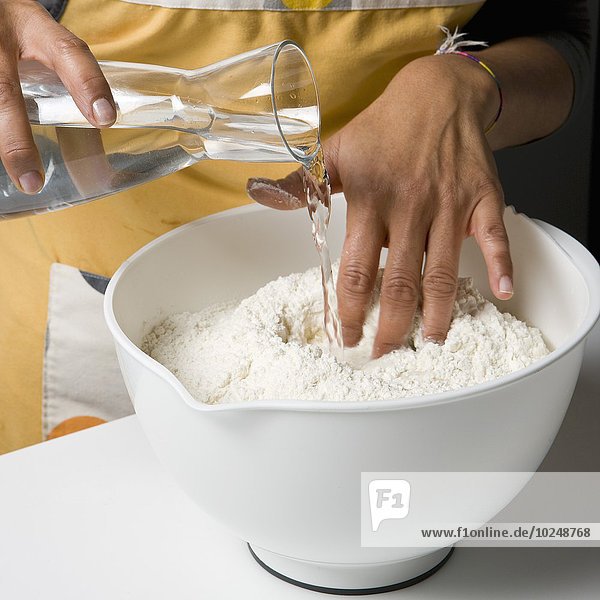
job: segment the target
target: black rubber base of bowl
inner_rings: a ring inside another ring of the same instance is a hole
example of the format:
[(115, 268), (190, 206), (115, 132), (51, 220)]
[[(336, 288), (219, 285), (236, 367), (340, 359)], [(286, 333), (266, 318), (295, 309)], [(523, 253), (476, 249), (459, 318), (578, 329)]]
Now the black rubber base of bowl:
[(351, 596), (368, 595), (384, 593), (399, 590), (420, 583), (434, 574), (447, 562), (454, 551), (454, 548), (437, 564), (429, 570), (419, 576), (394, 584), (373, 588), (351, 589), (344, 589), (324, 587), (298, 581), (284, 575), (276, 571), (263, 562), (254, 552), (249, 543), (248, 548), (252, 556), (259, 565), (272, 575), (286, 582), (299, 587), (313, 591), (329, 594)]

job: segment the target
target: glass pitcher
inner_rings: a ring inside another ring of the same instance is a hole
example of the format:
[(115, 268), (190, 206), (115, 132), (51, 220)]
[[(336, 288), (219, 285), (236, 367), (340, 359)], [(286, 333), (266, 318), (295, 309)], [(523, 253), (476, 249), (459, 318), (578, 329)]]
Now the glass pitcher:
[(155, 65), (100, 60), (100, 66), (111, 88), (117, 108), (117, 120), (111, 128), (98, 130), (88, 123), (55, 73), (35, 61), (22, 61), (19, 66), (21, 86), (34, 136), (45, 170), (44, 188), (34, 196), (23, 193), (13, 184), (0, 162), (0, 219), (57, 210), (100, 198), (172, 173), (204, 159), (256, 162), (299, 162), (309, 166), (320, 148), (320, 114), (316, 84), (310, 64), (303, 50), (294, 41), (286, 41), (253, 50), (196, 70), (185, 70)]

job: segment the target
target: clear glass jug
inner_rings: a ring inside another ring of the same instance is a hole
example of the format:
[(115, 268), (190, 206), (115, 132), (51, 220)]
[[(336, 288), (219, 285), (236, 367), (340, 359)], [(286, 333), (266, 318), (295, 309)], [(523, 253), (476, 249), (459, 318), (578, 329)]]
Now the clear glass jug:
[(0, 219), (61, 209), (106, 196), (172, 173), (204, 159), (218, 159), (253, 162), (299, 162), (309, 166), (320, 148), (320, 113), (315, 79), (307, 56), (295, 42), (285, 41), (248, 52), (196, 70), (185, 70), (147, 64), (101, 61), (100, 66), (111, 88), (117, 107), (117, 121), (110, 129), (97, 130), (88, 123), (55, 73), (35, 61), (22, 61), (19, 67), (21, 86), (34, 135), (45, 169), (45, 186), (35, 196), (19, 192), (0, 163)]

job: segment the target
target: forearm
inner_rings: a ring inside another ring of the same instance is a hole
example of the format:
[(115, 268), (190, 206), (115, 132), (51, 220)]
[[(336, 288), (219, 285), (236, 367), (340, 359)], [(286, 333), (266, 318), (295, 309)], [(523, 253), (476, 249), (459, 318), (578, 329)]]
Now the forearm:
[[(574, 96), (573, 76), (570, 67), (558, 51), (540, 38), (523, 37), (508, 40), (474, 53), (494, 71), (501, 85), (503, 100), (502, 111), (497, 123), (488, 135), (488, 140), (493, 150), (523, 144), (550, 135), (564, 123), (570, 114)], [(500, 101), (496, 89), (496, 102)]]
[[(560, 59), (568, 66), (575, 90), (569, 110), (571, 115), (577, 111), (587, 96), (592, 78), (591, 61), (591, 29), (588, 0), (548, 0), (526, 11), (522, 0), (486, 0), (485, 4), (465, 27), (467, 39), (484, 40), (491, 48), (482, 52), (493, 63), (498, 60), (497, 68), (508, 102), (502, 125), (489, 136), (490, 143), (498, 148), (517, 143), (522, 143), (550, 133), (562, 123), (560, 116), (568, 95), (568, 84), (563, 64)], [(522, 110), (527, 110), (530, 105), (524, 95), (529, 91), (535, 105), (537, 93), (543, 96), (537, 107), (523, 116), (521, 135), (511, 130), (514, 124), (519, 124), (519, 103), (523, 101)], [(540, 45), (540, 41), (545, 42), (547, 46)], [(544, 95), (544, 88), (549, 92)]]
[[(521, 37), (504, 41), (479, 51), (468, 50), (491, 68), (500, 83), (503, 105), (498, 120), (486, 136), (492, 150), (519, 145), (550, 135), (564, 123), (570, 114), (574, 95), (573, 76), (568, 63), (554, 47), (539, 38)], [(449, 116), (455, 113), (462, 119), (475, 119), (483, 132), (493, 122), (500, 106), (500, 96), (495, 81), (482, 66), (464, 56), (449, 53), (423, 57), (413, 61), (403, 68), (391, 83), (384, 96), (394, 98), (408, 108), (411, 102), (418, 102), (416, 110), (421, 118), (430, 110), (432, 115), (441, 111)]]

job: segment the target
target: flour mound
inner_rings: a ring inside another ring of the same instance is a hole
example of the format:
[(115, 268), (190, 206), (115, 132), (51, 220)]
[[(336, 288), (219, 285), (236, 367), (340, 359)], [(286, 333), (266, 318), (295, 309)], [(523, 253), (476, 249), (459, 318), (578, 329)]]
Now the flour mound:
[(463, 388), (494, 379), (525, 367), (549, 353), (540, 332), (508, 313), (502, 313), (479, 293), (470, 278), (462, 278), (459, 283), (450, 330), (443, 345), (424, 340), (421, 330), (422, 315), (418, 309), (408, 345), (377, 360), (369, 360), (378, 322), (381, 270), (359, 346), (344, 351), (344, 362), (340, 362), (329, 352), (323, 329), (323, 301), (320, 271), (314, 268), (275, 279), (242, 301), (210, 306), (199, 312), (174, 314), (165, 319), (145, 337), (142, 349), (172, 372), (198, 401), (210, 404), (272, 399), (343, 401), (362, 401), (391, 399), (435, 393)]

